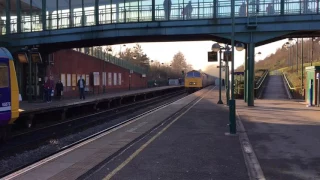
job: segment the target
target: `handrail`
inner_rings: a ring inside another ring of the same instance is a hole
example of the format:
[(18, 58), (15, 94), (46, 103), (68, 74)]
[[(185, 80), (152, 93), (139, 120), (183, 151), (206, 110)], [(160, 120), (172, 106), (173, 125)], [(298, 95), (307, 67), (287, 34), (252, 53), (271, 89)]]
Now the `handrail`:
[[(291, 87), (289, 81), (288, 81), (286, 76), (284, 72), (282, 72), (283, 76), (282, 75), (284, 83), (284, 84), (286, 91), (287, 94), (289, 99), (292, 99), (292, 94), (290, 92), (291, 89), (295, 89)], [(290, 91), (289, 89), (290, 87)]]
[(257, 85), (259, 86), (254, 88), (255, 90), (260, 88), (264, 81), (266, 77), (269, 73), (269, 70), (266, 70), (265, 74), (264, 72), (264, 76), (262, 80), (257, 82), (261, 84)]
[(288, 85), (288, 86), (290, 90), (294, 90), (297, 88), (291, 87), (291, 86), (287, 78), (285, 73), (283, 72), (282, 72), (287, 85)]
[[(263, 77), (260, 78), (256, 84), (260, 83), (259, 86), (259, 87), (256, 87), (254, 88), (255, 90), (260, 88), (261, 84), (262, 85), (266, 77), (269, 72), (269, 70), (265, 70), (267, 71), (264, 73)], [(245, 89), (243, 88), (237, 88), (240, 89)], [(262, 80), (260, 80), (261, 78)], [(263, 78), (264, 79), (262, 79), (262, 78)]]

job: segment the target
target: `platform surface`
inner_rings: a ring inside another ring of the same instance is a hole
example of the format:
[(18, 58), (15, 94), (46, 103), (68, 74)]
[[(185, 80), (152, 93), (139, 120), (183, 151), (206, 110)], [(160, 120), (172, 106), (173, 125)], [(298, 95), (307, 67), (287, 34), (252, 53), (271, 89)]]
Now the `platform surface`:
[(320, 107), (306, 107), (306, 105), (300, 102), (296, 102), (295, 100), (255, 100), (255, 107), (249, 107), (244, 104), (243, 101), (237, 101), (237, 110), (244, 125), (253, 148), (258, 159), (265, 177), (268, 180), (320, 180)]
[[(36, 168), (16, 172), (14, 179), (34, 180), (39, 179), (54, 179), (58, 180), (67, 179), (102, 179), (113, 173), (112, 179), (214, 179), (232, 179), (244, 180), (248, 179), (247, 171), (238, 136), (225, 136), (225, 132), (229, 130), (226, 125), (228, 122), (228, 109), (222, 105), (216, 105), (218, 95), (217, 90), (209, 90), (208, 88), (199, 91), (173, 103), (155, 112), (151, 113), (118, 128), (78, 148), (59, 156), (49, 161), (44, 161), (33, 166)], [(190, 102), (197, 103), (187, 111), (184, 110)], [(136, 142), (128, 146), (134, 139)], [(206, 95), (200, 101), (201, 95)], [(151, 131), (155, 126), (159, 127)], [(132, 155), (136, 155), (129, 160)]]
[(144, 89), (134, 90), (118, 92), (107, 93), (103, 94), (99, 94), (87, 96), (85, 100), (82, 100), (78, 98), (67, 99), (65, 100), (54, 100), (50, 103), (42, 102), (27, 103), (29, 102), (25, 101), (20, 102), (20, 109), (24, 112), (28, 112), (42, 110), (59, 107), (63, 107), (73, 105), (85, 103), (92, 102), (96, 101), (100, 99), (104, 99), (121, 96), (128, 96), (128, 95), (144, 93), (161, 90), (178, 87), (180, 86), (164, 86), (160, 87), (146, 88)]

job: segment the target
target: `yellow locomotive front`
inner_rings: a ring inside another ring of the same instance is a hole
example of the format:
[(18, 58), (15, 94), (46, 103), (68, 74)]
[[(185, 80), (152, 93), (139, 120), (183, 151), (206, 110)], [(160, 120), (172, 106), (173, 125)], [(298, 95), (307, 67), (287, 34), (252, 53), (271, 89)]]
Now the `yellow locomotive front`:
[(203, 82), (202, 77), (200, 72), (198, 71), (192, 70), (194, 71), (191, 71), (187, 73), (186, 74), (184, 82), (185, 82), (185, 88), (188, 93), (191, 93), (196, 91), (197, 90), (201, 89), (203, 86)]

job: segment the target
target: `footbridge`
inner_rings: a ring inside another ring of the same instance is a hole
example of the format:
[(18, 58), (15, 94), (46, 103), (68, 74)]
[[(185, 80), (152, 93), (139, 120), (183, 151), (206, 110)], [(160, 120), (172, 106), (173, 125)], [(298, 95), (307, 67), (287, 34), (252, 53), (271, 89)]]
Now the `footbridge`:
[[(1, 43), (8, 47), (18, 47), (36, 45), (52, 48), (56, 47), (63, 48), (69, 48), (98, 45), (138, 42), (179, 41), (202, 40), (212, 40), (229, 42), (231, 30), (231, 1), (221, 0), (204, 0), (180, 1), (174, 0), (170, 3), (153, 0), (80, 0), (2, 0), (0, 2), (5, 8), (5, 16), (2, 16)], [(235, 21), (236, 41), (242, 42), (246, 44), (253, 43), (257, 46), (283, 38), (291, 37), (316, 35), (320, 28), (319, 1), (284, 0), (276, 1), (271, 0), (261, 1), (245, 1), (235, 0)]]

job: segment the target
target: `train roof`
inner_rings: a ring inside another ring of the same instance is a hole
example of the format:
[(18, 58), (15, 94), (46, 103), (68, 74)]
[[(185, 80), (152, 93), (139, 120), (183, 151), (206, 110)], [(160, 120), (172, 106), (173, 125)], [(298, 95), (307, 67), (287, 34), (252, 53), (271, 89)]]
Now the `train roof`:
[(211, 77), (215, 77), (215, 76), (207, 74), (208, 73), (201, 72), (197, 70), (190, 70), (192, 71), (188, 71), (187, 73), (192, 72), (198, 72), (204, 75)]
[(6, 57), (10, 59), (8, 60), (13, 60), (13, 56), (11, 54), (6, 48), (2, 47), (0, 47), (0, 57)]

